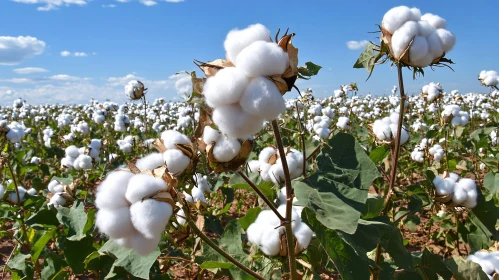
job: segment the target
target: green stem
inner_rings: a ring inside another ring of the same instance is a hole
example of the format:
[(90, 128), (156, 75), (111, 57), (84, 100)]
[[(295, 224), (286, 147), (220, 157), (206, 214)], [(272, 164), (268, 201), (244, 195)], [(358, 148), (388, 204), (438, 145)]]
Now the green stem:
[(17, 181), (14, 174), (12, 167), (10, 163), (10, 159), (7, 159), (7, 165), (11, 174), (11, 177), (13, 181), (16, 195), (17, 197), (17, 203), (20, 207), (20, 214), (21, 226), (22, 232), (24, 237), (25, 245), (31, 250), (30, 242), (28, 236), (27, 231), (24, 220), (25, 220), (24, 213), (24, 208), (22, 204), (20, 195), (19, 193)]

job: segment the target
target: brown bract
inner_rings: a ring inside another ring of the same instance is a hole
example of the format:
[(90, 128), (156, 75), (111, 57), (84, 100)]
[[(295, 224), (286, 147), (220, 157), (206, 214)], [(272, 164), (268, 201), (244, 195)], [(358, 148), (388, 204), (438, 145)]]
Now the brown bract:
[[(189, 165), (186, 170), (191, 170), (193, 167), (193, 162), (196, 157), (196, 150), (193, 144), (191, 143), (189, 144), (175, 144), (176, 148), (179, 150), (191, 160)], [(167, 151), (167, 149), (162, 139), (158, 138), (152, 143), (153, 146), (158, 152), (163, 153)], [(174, 174), (177, 175), (179, 174)]]
[(209, 167), (214, 171), (212, 172), (218, 173), (230, 171), (236, 171), (245, 164), (252, 150), (253, 146), (253, 141), (248, 139), (243, 141), (242, 140), (238, 140), (241, 144), (241, 148), (239, 152), (233, 159), (228, 162), (221, 162), (215, 159), (213, 153), (213, 149), (216, 143), (210, 143), (207, 146), (201, 138), (198, 142), (200, 147), (205, 147), (205, 149), (201, 149), (201, 151), (205, 151), (209, 163)]
[[(287, 256), (287, 245), (286, 247), (287, 241), (286, 234), (284, 233), (281, 234), (280, 252), (280, 256)], [(300, 253), (305, 250), (300, 250), (299, 245), (297, 241), (297, 238), (293, 236), (295, 246), (294, 249), (296, 255)]]
[(143, 83), (139, 81), (136, 81), (140, 84), (140, 88), (133, 88), (133, 96), (130, 97), (131, 100), (137, 100), (141, 98), (145, 95), (147, 89), (145, 88)]

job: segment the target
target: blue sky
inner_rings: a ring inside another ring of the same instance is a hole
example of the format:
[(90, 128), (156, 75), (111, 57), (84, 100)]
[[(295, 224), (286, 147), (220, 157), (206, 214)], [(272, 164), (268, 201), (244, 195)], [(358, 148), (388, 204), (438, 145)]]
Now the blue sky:
[[(300, 65), (310, 60), (324, 67), (318, 76), (307, 82), (299, 82), (300, 88), (312, 87), (318, 97), (328, 96), (342, 84), (357, 82), (361, 93), (388, 94), (397, 83), (395, 70), (386, 65), (379, 66), (369, 81), (365, 82), (367, 71), (351, 68), (362, 49), (352, 50), (347, 47), (346, 41), (376, 40), (375, 35), (367, 32), (375, 31), (385, 12), (397, 5), (417, 6), (424, 13), (429, 12), (440, 15), (447, 20), (447, 28), (457, 36), (457, 44), (447, 56), (456, 62), (455, 72), (441, 67), (434, 72), (428, 69), (425, 77), (413, 81), (410, 71), (405, 72), (407, 92), (416, 93), (426, 83), (440, 81), (446, 91), (457, 89), (461, 92), (487, 92), (476, 79), (480, 70), (498, 70), (499, 59), (496, 14), (499, 9), (499, 1), (493, 0), (476, 2), (464, 1), (291, 1), (256, 0), (252, 1), (216, 0), (0, 0), (0, 17), (3, 23), (0, 27), (0, 105), (11, 104), (12, 99), (22, 97), (31, 103), (70, 103), (87, 102), (90, 98), (126, 101), (122, 88), (129, 79), (140, 78), (150, 89), (149, 98), (178, 99), (175, 88), (175, 73), (182, 70), (197, 70), (191, 60), (207, 61), (224, 57), (223, 42), (228, 31), (236, 27), (243, 28), (254, 23), (263, 23), (273, 34), (279, 27), (288, 28), (297, 34), (293, 42), (299, 49)], [(33, 37), (20, 39), (19, 35)]]

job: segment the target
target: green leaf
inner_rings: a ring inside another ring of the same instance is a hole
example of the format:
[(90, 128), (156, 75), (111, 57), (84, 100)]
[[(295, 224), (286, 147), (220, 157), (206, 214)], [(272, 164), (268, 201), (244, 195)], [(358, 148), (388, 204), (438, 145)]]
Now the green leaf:
[(306, 206), (315, 212), (318, 220), (330, 229), (338, 229), (350, 234), (355, 232), (361, 212), (365, 212), (369, 187), (374, 179), (380, 175), (377, 168), (371, 161), (363, 149), (353, 136), (343, 133), (339, 133), (334, 136), (322, 150), (317, 159), (318, 171), (303, 182), (294, 181), (293, 186), (299, 205)]
[[(270, 182), (261, 182), (261, 177), (257, 174), (253, 173), (248, 176), (248, 177), (262, 192), (269, 200), (273, 200), (275, 195), (274, 193), (275, 193), (273, 189), (273, 184)], [(230, 177), (229, 184), (233, 189), (244, 189), (252, 192), (255, 193), (251, 186), (239, 175), (239, 174), (235, 173)]]
[(390, 147), (386, 145), (382, 145), (382, 146), (377, 147), (370, 152), (369, 157), (374, 164), (378, 164), (388, 156), (390, 149)]
[(315, 234), (322, 248), (321, 253), (326, 255), (334, 264), (343, 279), (347, 280), (368, 279), (370, 278), (369, 264), (366, 256), (360, 256), (357, 252), (338, 235), (336, 231), (326, 228), (316, 219), (315, 214), (309, 209), (304, 209), (302, 213), (302, 218), (305, 223), (310, 226), (310, 227)]
[(57, 181), (62, 184), (66, 185), (70, 185), (72, 184), (74, 180), (72, 176), (70, 175), (69, 174), (68, 178), (59, 177), (55, 176), (51, 178), (51, 181), (55, 180), (56, 181)]
[(7, 265), (10, 269), (15, 270), (22, 272), (24, 272), (26, 269), (26, 265), (30, 256), (29, 254), (16, 253), (8, 262)]
[(57, 215), (57, 211), (53, 208), (49, 209), (42, 209), (30, 217), (26, 220), (26, 225), (31, 226), (35, 225), (48, 226), (46, 227), (54, 226), (56, 227), (60, 225), (60, 223), (56, 216)]
[(375, 58), (374, 49), (375, 45), (371, 43), (369, 43), (368, 45), (367, 43), (365, 50), (362, 52), (357, 60), (354, 65), (353, 68), (365, 68), (367, 72), (372, 72), (374, 65)]
[(467, 261), (461, 257), (455, 255), (450, 259), (444, 262), (453, 274), (455, 280), (487, 280), (489, 279), (485, 273), (482, 269), (481, 266), (471, 261)]
[(365, 219), (373, 218), (379, 216), (382, 211), (384, 207), (384, 198), (376, 194), (374, 194), (368, 193), (368, 198), (366, 202), (366, 208), (364, 212), (362, 214), (362, 218)]
[(66, 208), (62, 207), (58, 208), (57, 219), (64, 225), (67, 230), (67, 234), (68, 240), (76, 241), (85, 238), (85, 228), (87, 221), (87, 215), (84, 210), (84, 206), (81, 201), (77, 200), (71, 208)]
[(104, 255), (110, 255), (116, 259), (113, 265), (115, 267), (120, 267), (124, 269), (133, 276), (144, 279), (148, 279), (150, 270), (157, 258), (161, 254), (159, 248), (150, 254), (146, 256), (142, 256), (140, 255), (132, 249), (126, 248), (118, 244), (112, 240), (107, 241), (98, 252)]
[(218, 269), (220, 268), (229, 269), (234, 267), (235, 266), (231, 263), (222, 262), (206, 261), (201, 264), (200, 267), (204, 269)]
[(477, 206), (472, 209), (471, 221), (479, 228), (484, 232), (486, 236), (498, 238), (498, 233), (495, 227), (498, 217), (497, 207), (496, 207), (493, 199), (489, 200), (485, 200), (485, 198), (481, 192), (479, 188), (477, 188), (478, 194), (477, 202)]
[(248, 230), (246, 229), (255, 221), (259, 214), (262, 210), (260, 207), (256, 207), (248, 210), (244, 216), (238, 219), (239, 222), (244, 230)]
[(54, 276), (58, 274), (65, 265), (65, 263), (63, 259), (58, 255), (51, 253), (49, 255), (44, 257), (43, 269), (42, 270), (41, 275), (41, 279), (52, 279), (56, 278)]
[(490, 193), (491, 194), (487, 196), (487, 200), (489, 200), (496, 194), (499, 189), (499, 173), (495, 174), (491, 172), (488, 172), (484, 178), (483, 186), (484, 185)]
[(87, 237), (80, 240), (73, 241), (68, 239), (63, 242), (64, 246), (63, 250), (65, 258), (68, 264), (72, 269), (74, 273), (85, 273), (84, 261), (86, 257), (90, 254), (96, 250), (93, 246), (93, 240), (91, 237)]
[(302, 66), (298, 67), (298, 72), (301, 76), (302, 77), (300, 78), (309, 79), (309, 77), (317, 75), (320, 70), (322, 67), (313, 63), (314, 62), (307, 62), (306, 61), (305, 66)]
[(427, 249), (425, 248), (423, 252), (421, 262), (421, 266), (423, 266), (429, 268), (439, 275), (443, 278), (445, 279), (449, 279), (452, 277), (452, 273), (447, 267), (444, 263), (442, 258), (438, 255), (432, 253)]
[(31, 255), (32, 262), (36, 262), (38, 259), (45, 246), (52, 237), (56, 231), (56, 227), (52, 229), (44, 232), (42, 236), (36, 241), (32, 248)]

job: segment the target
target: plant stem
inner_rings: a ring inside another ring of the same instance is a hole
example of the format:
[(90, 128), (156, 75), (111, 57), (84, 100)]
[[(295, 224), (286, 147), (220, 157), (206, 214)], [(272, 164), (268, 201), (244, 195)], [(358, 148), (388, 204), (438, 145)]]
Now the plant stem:
[(143, 99), (144, 111), (144, 120), (145, 134), (146, 139), (148, 136), (147, 137), (148, 132), (147, 119), (147, 103), (145, 95), (141, 98)]
[(399, 87), (400, 94), (399, 117), (397, 130), (397, 134), (395, 140), (395, 147), (393, 152), (391, 168), (389, 188), (385, 200), (385, 205), (382, 213), (386, 214), (388, 207), (391, 195), (392, 194), (396, 179), (398, 162), (400, 149), (400, 137), (402, 129), (403, 123), (404, 110), (405, 102), (405, 94), (403, 81), (402, 70), (402, 64), (397, 64)]
[(264, 201), (269, 207), (276, 215), (281, 221), (281, 223), (285, 222), (286, 220), (278, 211), (273, 204), (249, 178), (240, 170), (237, 171), (237, 172), (250, 186)]
[(286, 233), (287, 244), (286, 244), (288, 256), (290, 271), (290, 279), (293, 280), (297, 279), (296, 268), (296, 262), (294, 248), (294, 237), (292, 231), (291, 219), (292, 217), (292, 209), (293, 191), (291, 183), (290, 175), (283, 144), (282, 139), (280, 135), (279, 126), (277, 120), (274, 120), (271, 122), (276, 142), (279, 151), (281, 162), (283, 167), (286, 190), (286, 221), (285, 225)]
[(300, 132), (301, 145), (303, 156), (303, 165), (302, 174), (306, 179), (306, 166), (307, 162), (306, 158), (306, 147), (304, 129), (304, 124), (302, 124), (300, 113), (300, 110), (298, 106), (298, 102), (295, 103), (295, 104), (297, 111), (299, 128)]

